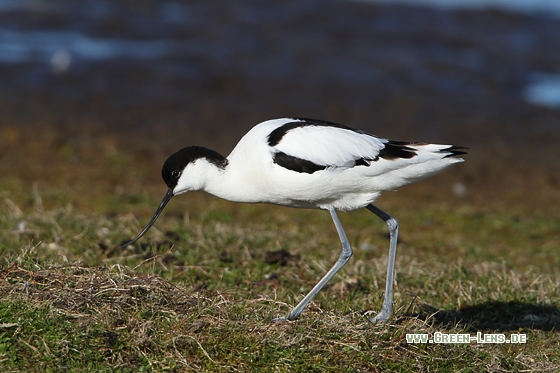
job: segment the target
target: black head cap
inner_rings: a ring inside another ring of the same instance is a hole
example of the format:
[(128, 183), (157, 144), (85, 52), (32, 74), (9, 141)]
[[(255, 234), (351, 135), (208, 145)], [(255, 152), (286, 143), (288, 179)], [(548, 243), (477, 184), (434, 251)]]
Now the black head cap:
[(197, 159), (204, 158), (209, 162), (220, 168), (224, 169), (228, 163), (226, 158), (215, 151), (203, 147), (191, 146), (182, 149), (169, 156), (162, 168), (162, 177), (169, 189), (174, 190), (183, 171), (188, 164), (197, 160)]

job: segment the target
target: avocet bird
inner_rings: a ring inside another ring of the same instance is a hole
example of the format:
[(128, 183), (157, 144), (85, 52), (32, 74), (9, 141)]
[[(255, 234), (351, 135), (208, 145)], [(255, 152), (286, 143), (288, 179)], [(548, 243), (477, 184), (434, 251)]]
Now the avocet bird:
[(342, 252), (336, 263), (294, 309), (278, 320), (295, 320), (314, 297), (345, 264), (354, 253), (336, 211), (351, 211), (365, 207), (384, 221), (390, 229), (390, 244), (385, 294), (381, 310), (370, 322), (383, 323), (392, 314), (394, 270), (398, 231), (398, 221), (372, 204), (382, 191), (392, 190), (434, 175), (455, 163), (464, 161), (454, 156), (465, 154), (463, 147), (415, 142), (392, 141), (338, 124), (324, 121), (300, 118), (283, 118), (263, 122), (252, 128), (239, 142), (227, 158), (212, 150), (203, 147), (193, 146), (184, 148), (171, 155), (165, 162), (162, 169), (162, 177), (169, 188), (151, 220), (138, 236), (121, 247), (133, 244), (148, 231), (172, 197), (186, 192), (201, 190), (230, 201), (250, 203), (269, 203), (292, 207), (321, 209), (329, 211), (342, 244)]

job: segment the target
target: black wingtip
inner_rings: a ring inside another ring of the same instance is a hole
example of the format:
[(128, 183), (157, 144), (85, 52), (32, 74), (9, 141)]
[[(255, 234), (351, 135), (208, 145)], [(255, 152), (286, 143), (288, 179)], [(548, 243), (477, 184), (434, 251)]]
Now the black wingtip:
[(458, 146), (451, 146), (449, 147), (441, 150), (441, 152), (447, 153), (444, 158), (452, 157), (462, 155), (468, 154), (468, 152), (464, 151), (469, 149), (468, 147)]

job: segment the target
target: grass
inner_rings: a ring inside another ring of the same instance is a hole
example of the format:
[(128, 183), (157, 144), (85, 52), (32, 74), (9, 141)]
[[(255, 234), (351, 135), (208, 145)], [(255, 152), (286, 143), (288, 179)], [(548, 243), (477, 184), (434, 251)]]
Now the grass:
[[(399, 219), (402, 228), (397, 255), (397, 276), (394, 316), (383, 326), (370, 326), (365, 316), (381, 307), (385, 279), (388, 238), (385, 225), (367, 210), (340, 214), (356, 254), (296, 322), (272, 323), (273, 318), (287, 313), (333, 264), (339, 254), (339, 242), (327, 212), (254, 205), (235, 205), (197, 192), (174, 199), (151, 232), (133, 248), (114, 250), (119, 243), (134, 236), (148, 219), (165, 191), (159, 180), (151, 178), (151, 163), (143, 170), (135, 160), (109, 147), (98, 162), (85, 158), (80, 167), (60, 160), (53, 166), (60, 176), (44, 176), (41, 182), (33, 183), (34, 164), (24, 171), (8, 169), (0, 187), (0, 371), (137, 372), (230, 371), (253, 372), (481, 372), (560, 371), (560, 281), (559, 234), (560, 218), (552, 207), (535, 208), (534, 200), (512, 205), (515, 193), (498, 200), (452, 197), (448, 180), (441, 177), (384, 197), (378, 205)], [(407, 344), (406, 333), (439, 333), (526, 334), (526, 344)], [(73, 171), (80, 177), (68, 180)], [(59, 157), (68, 157), (66, 148)]]

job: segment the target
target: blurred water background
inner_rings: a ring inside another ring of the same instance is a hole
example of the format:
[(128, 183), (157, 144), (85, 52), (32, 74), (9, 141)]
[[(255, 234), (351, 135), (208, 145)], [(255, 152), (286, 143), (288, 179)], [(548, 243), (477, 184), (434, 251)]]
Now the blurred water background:
[(125, 146), (145, 149), (158, 142), (168, 154), (176, 148), (197, 142), (227, 152), (250, 127), (263, 120), (286, 116), (305, 116), (340, 122), (394, 139), (457, 143), (487, 157), (502, 149), (510, 161), (529, 158), (556, 168), (560, 137), (560, 2), (543, 0), (409, 1), (251, 0), (230, 1), (64, 0), (0, 0), (0, 125), (3, 135), (17, 132), (20, 137), (31, 136), (40, 128), (51, 128), (69, 136), (113, 136)]

